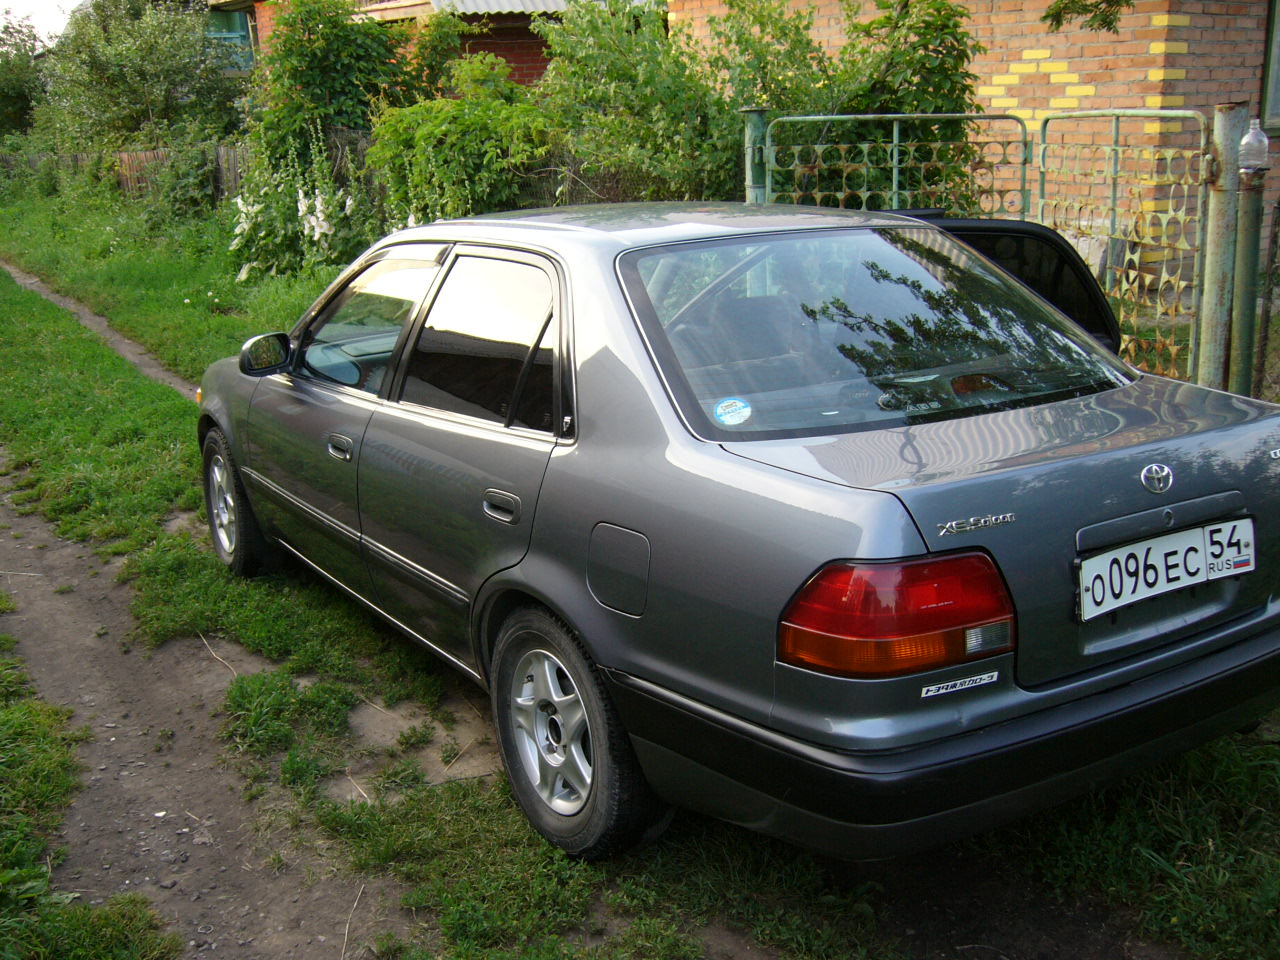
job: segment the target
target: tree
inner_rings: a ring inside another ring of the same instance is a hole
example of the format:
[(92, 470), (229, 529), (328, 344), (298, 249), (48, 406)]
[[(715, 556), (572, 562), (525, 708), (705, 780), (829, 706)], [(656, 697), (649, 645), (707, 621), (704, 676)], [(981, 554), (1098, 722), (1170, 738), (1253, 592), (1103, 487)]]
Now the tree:
[(94, 145), (108, 147), (151, 147), (167, 144), (173, 137), (222, 136), (239, 123), (236, 102), (244, 83), (232, 73), (235, 52), (224, 42), (208, 35), (208, 13), (178, 0), (95, 0), (76, 10), (47, 60), (48, 98), (37, 113), (40, 128), (56, 143), (79, 150)]
[(17, 18), (6, 8), (0, 23), (0, 135), (22, 132), (30, 127), (32, 109), (40, 90), (40, 78), (34, 57), (40, 46), (39, 39), (28, 18)]
[(1082, 21), (1085, 28), (1093, 30), (1105, 30), (1114, 33), (1118, 32), (1117, 22), (1120, 16), (1134, 6), (1134, 0), (1053, 0), (1041, 19), (1049, 25), (1051, 30), (1056, 31), (1071, 21)]
[(392, 104), (404, 101), (413, 80), (410, 68), (411, 57), (401, 54), (411, 36), (405, 28), (358, 17), (354, 0), (294, 0), (276, 21), (270, 51), (263, 57), (257, 92), (262, 100), (257, 144), (276, 160), (288, 149), (306, 148), (310, 128), (316, 124), (327, 137), (338, 131), (368, 131), (375, 102), (381, 99)]

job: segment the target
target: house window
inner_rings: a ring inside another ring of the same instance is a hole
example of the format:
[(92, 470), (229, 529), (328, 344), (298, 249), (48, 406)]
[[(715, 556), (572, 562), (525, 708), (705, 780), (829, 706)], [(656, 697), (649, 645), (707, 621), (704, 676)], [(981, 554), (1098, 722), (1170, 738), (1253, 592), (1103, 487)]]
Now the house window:
[(251, 29), (248, 13), (236, 11), (210, 11), (208, 33), (212, 37), (223, 40), (234, 45), (236, 51), (236, 60), (238, 68), (247, 71), (253, 67), (253, 50)]

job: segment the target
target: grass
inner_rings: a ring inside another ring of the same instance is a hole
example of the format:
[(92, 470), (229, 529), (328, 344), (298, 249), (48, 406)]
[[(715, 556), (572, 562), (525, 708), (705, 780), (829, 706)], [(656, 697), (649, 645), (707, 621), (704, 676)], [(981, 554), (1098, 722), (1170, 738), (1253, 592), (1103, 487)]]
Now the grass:
[[(180, 956), (181, 944), (177, 937), (158, 933), (162, 921), (141, 896), (119, 896), (96, 908), (74, 903), (72, 896), (52, 889), (49, 862), (57, 855), (46, 840), (60, 824), (63, 811), (78, 788), (79, 768), (75, 748), (85, 734), (68, 726), (69, 710), (42, 702), (35, 695), (18, 659), (0, 656), (0, 958), (58, 958), (62, 960), (96, 960), (100, 958), (167, 960)], [(13, 650), (14, 637), (0, 634), (0, 654)]]
[(112, 319), (116, 329), (143, 344), (176, 374), (196, 383), (211, 360), (236, 353), (244, 340), (257, 333), (289, 329), (336, 272), (323, 269), (299, 276), (243, 285), (233, 282), (238, 268), (227, 251), (231, 224), (225, 217), (213, 222), (169, 222), (158, 228), (123, 209), (115, 197), (84, 187), (66, 207), (45, 198), (10, 199), (6, 205), (0, 256), (42, 277), (54, 290), (71, 295)]
[[(444, 757), (458, 748), (438, 704), (443, 676), (429, 655), (388, 635), (352, 604), (303, 575), (286, 572), (249, 583), (230, 579), (196, 537), (164, 533), (164, 521), (176, 510), (198, 508), (198, 467), (190, 402), (144, 379), (61, 312), (0, 278), (0, 330), (6, 344), (6, 377), (0, 380), (0, 443), (6, 445), (19, 500), (58, 523), (60, 533), (94, 543), (103, 552), (124, 552), (137, 599), (139, 638), (155, 644), (173, 636), (222, 634), (280, 662), (280, 669), (236, 680), (228, 695), (226, 737), (247, 771), (246, 797), (281, 789), (293, 797), (295, 819), (335, 841), (356, 870), (395, 876), (421, 928), (410, 939), (380, 938), (380, 957), (696, 957), (706, 951), (697, 929), (718, 920), (749, 942), (794, 958), (895, 957), (898, 949), (876, 931), (887, 905), (880, 891), (802, 851), (701, 818), (680, 816), (664, 841), (606, 866), (572, 863), (532, 834), (501, 779), (433, 784), (410, 758), (392, 755), (374, 779), (373, 798), (340, 804), (323, 789), (351, 760), (345, 713), (357, 696), (419, 702), (446, 733), (427, 725), (405, 732), (401, 751), (432, 744)], [(1148, 936), (1176, 941), (1206, 957), (1251, 958), (1270, 955), (1280, 935), (1280, 827), (1274, 809), (1280, 786), (1274, 727), (1220, 742), (1117, 786), (970, 843), (965, 854), (987, 859), (993, 870), (1024, 870), (1070, 897), (1088, 893), (1130, 910)], [(117, 213), (103, 203), (59, 224), (54, 201), (23, 200), (0, 206), (0, 254), (54, 279), (56, 287), (93, 303), (187, 377), (250, 333), (289, 326), (285, 318), (323, 279), (264, 282), (253, 289), (228, 288), (232, 266), (211, 238), (226, 226), (169, 226), (175, 242), (159, 245), (122, 220), (109, 244), (94, 236)], [(186, 295), (199, 288), (220, 293), (218, 308)], [(47, 377), (49, 369), (74, 370), (75, 376)]]
[(1063, 893), (1099, 885), (1108, 898), (1138, 907), (1145, 933), (1181, 942), (1198, 956), (1252, 958), (1273, 955), (1280, 938), (1280, 829), (1275, 806), (1280, 793), (1280, 728), (1265, 724), (1259, 734), (1222, 739), (1141, 777), (1082, 798), (1058, 812), (1042, 815), (977, 843), (1021, 858)]

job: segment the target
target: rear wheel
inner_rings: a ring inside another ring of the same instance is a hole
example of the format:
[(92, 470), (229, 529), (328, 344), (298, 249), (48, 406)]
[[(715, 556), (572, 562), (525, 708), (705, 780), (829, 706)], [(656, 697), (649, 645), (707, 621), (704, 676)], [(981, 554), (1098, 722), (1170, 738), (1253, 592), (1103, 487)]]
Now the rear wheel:
[(559, 621), (541, 608), (528, 608), (515, 612), (504, 624), (495, 647), (492, 680), (492, 698), (500, 745), (516, 798), (529, 820), (545, 837), (571, 855), (589, 860), (605, 858), (636, 844), (666, 811), (645, 782), (626, 735), (592, 663), (579, 643)]
[(215, 428), (209, 431), (203, 444), (204, 488), (209, 527), (216, 553), (233, 573), (243, 576), (250, 576), (260, 568), (266, 552), (265, 543), (248, 502), (241, 479), (233, 461), (228, 443), (221, 431)]

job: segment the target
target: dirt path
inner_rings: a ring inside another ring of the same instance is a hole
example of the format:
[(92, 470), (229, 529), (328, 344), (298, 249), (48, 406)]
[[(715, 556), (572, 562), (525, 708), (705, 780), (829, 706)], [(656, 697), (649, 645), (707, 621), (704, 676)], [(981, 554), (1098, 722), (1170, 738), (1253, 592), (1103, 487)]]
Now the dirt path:
[[(225, 765), (219, 713), (230, 679), (271, 665), (234, 644), (212, 638), (171, 641), (154, 652), (126, 652), (121, 645), (132, 629), (129, 588), (115, 581), (119, 560), (103, 564), (87, 546), (59, 539), (43, 521), (15, 513), (6, 496), (0, 496), (0, 586), (14, 595), (18, 612), (0, 616), (0, 632), (11, 633), (43, 698), (75, 708), (74, 722), (88, 726), (95, 737), (81, 748), (86, 784), (67, 815), (63, 835), (69, 857), (54, 873), (56, 884), (93, 902), (135, 889), (147, 895), (187, 943), (189, 957), (222, 956), (260, 960), (372, 958), (368, 943), (384, 928), (402, 932), (407, 920), (395, 885), (342, 876), (282, 824), (269, 828), (261, 807), (243, 800), (241, 776)], [(881, 930), (917, 960), (1181, 960), (1175, 948), (1141, 942), (1123, 918), (1097, 903), (1061, 904), (1032, 881), (977, 857), (944, 850), (879, 864), (833, 865), (833, 872), (852, 887), (871, 881), (881, 886)], [(35, 277), (0, 262), (22, 284), (72, 312), (145, 373), (191, 397), (194, 390), (81, 304), (51, 292)], [(352, 714), (352, 732), (364, 744), (394, 743), (397, 732), (415, 719), (363, 706)], [(462, 744), (487, 739), (482, 697), (451, 703), (468, 727), (454, 733)], [(735, 933), (706, 931), (709, 952), (720, 959), (748, 955), (748, 945)], [(452, 774), (469, 777), (496, 768), (494, 749), (477, 747)], [(444, 778), (437, 757), (423, 757), (433, 781)], [(350, 794), (366, 770), (356, 768)]]
[(111, 327), (108, 320), (77, 301), (52, 291), (40, 278), (4, 261), (0, 261), (0, 267), (10, 274), (19, 285), (36, 293), (73, 314), (81, 324), (102, 336), (110, 347), (133, 364), (143, 373), (152, 379), (170, 386), (188, 398), (194, 399), (195, 386), (166, 369), (149, 353), (137, 343), (127, 338)]
[(63, 834), (69, 858), (53, 872), (56, 885), (94, 903), (121, 892), (145, 893), (187, 943), (189, 956), (215, 955), (242, 958), (355, 958), (371, 956), (363, 947), (396, 911), (397, 891), (378, 884), (367, 884), (356, 907), (361, 882), (338, 876), (325, 863), (292, 846), (288, 834), (255, 835), (262, 809), (243, 801), (240, 776), (223, 764), (218, 712), (234, 670), (244, 674), (270, 665), (234, 644), (210, 639), (211, 650), (198, 639), (171, 642), (153, 652), (124, 652), (121, 642), (132, 629), (129, 588), (114, 581), (118, 561), (103, 565), (85, 546), (56, 538), (44, 521), (15, 514), (5, 497), (0, 516), (0, 584), (14, 596), (18, 611), (0, 617), (0, 630), (18, 637), (18, 650), (43, 699), (75, 708), (74, 723), (88, 726), (94, 737), (79, 749), (86, 770), (83, 789), (67, 813)]

